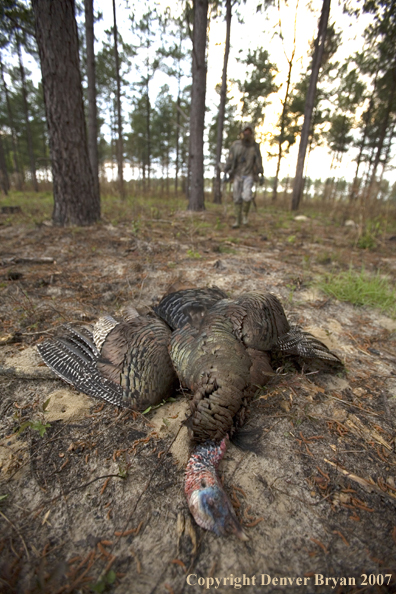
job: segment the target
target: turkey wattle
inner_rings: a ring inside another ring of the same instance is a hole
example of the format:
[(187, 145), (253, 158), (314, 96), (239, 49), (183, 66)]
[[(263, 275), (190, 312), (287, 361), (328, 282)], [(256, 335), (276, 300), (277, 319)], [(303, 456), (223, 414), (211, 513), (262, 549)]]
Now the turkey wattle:
[(224, 489), (217, 473), (218, 464), (223, 457), (226, 450), (226, 437), (217, 445), (209, 441), (195, 448), (187, 464), (185, 475), (185, 492), (189, 508), (197, 523), (205, 529), (214, 531), (219, 536), (226, 536), (234, 533), (240, 540), (249, 540), (243, 531), (237, 518), (231, 502)]

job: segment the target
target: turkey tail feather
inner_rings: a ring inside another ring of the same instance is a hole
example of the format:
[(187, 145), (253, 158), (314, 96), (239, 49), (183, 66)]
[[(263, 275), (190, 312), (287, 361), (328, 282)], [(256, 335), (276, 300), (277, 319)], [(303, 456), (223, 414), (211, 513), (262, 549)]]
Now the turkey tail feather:
[(277, 347), (283, 353), (289, 355), (295, 355), (307, 359), (318, 359), (343, 365), (341, 361), (336, 355), (330, 351), (326, 345), (312, 335), (303, 331), (297, 327), (292, 327), (289, 332), (278, 338)]
[(87, 347), (82, 347), (74, 339), (66, 338), (53, 340), (44, 342), (38, 346), (39, 353), (46, 364), (49, 367), (61, 378), (81, 391), (96, 398), (100, 398), (116, 406), (125, 406), (122, 388), (109, 380), (107, 380), (100, 375), (94, 363), (95, 353), (91, 353), (92, 356), (91, 361), (87, 353)]

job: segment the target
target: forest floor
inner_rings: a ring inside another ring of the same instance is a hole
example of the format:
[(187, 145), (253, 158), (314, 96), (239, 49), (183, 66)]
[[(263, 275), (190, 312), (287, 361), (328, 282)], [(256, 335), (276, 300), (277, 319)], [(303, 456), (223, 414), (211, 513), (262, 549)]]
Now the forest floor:
[[(0, 313), (3, 323), (0, 332), (0, 592), (7, 594), (94, 592), (177, 594), (209, 591), (230, 592), (240, 588), (250, 594), (265, 592), (396, 592), (396, 320), (379, 309), (359, 307), (331, 298), (318, 289), (317, 282), (348, 268), (396, 278), (396, 219), (394, 207), (367, 219), (364, 233), (356, 214), (346, 207), (318, 206), (300, 208), (306, 220), (299, 220), (285, 207), (259, 204), (245, 229), (232, 230), (232, 205), (211, 205), (203, 213), (187, 213), (183, 200), (152, 199), (138, 202), (104, 199), (102, 223), (88, 228), (58, 228), (50, 226), (51, 204), (49, 196), (20, 195), (0, 200), (0, 207), (19, 204), (21, 211), (0, 213)], [(81, 394), (55, 377), (42, 363), (35, 347), (65, 322), (87, 324), (103, 313), (118, 314), (130, 302), (142, 312), (153, 305), (170, 289), (216, 285), (232, 296), (248, 290), (269, 291), (280, 297), (289, 319), (321, 338), (345, 362), (345, 374), (307, 374), (282, 368), (251, 404), (249, 425), (262, 428), (259, 453), (241, 451), (231, 444), (219, 469), (250, 541), (218, 537), (197, 527), (189, 514), (183, 491), (183, 469), (187, 453), (187, 438), (180, 426), (189, 405), (185, 394), (144, 415), (114, 408)], [(357, 226), (344, 225), (351, 218)]]

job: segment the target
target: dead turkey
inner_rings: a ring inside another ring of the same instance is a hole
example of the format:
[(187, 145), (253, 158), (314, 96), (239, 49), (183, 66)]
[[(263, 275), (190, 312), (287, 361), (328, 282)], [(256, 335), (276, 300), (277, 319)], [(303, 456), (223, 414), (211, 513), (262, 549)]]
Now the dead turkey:
[(186, 470), (185, 491), (190, 511), (199, 525), (220, 535), (235, 534), (242, 539), (246, 537), (236, 517), (234, 510), (217, 474), (217, 467), (226, 449), (226, 441), (244, 422), (247, 407), (258, 386), (264, 385), (273, 374), (271, 359), (278, 354), (304, 362), (321, 361), (329, 367), (342, 365), (339, 359), (314, 337), (289, 324), (280, 301), (273, 294), (245, 293), (231, 300), (218, 288), (180, 290), (165, 296), (154, 310), (158, 317), (139, 316), (134, 309), (128, 318), (119, 322), (110, 317), (101, 318), (92, 330), (65, 327), (63, 335), (38, 346), (42, 358), (57, 374), (83, 392), (115, 404), (142, 410), (173, 395), (177, 380), (192, 393), (189, 416), (185, 423), (190, 431), (192, 451)]
[[(191, 413), (187, 421), (193, 442), (200, 444), (193, 451), (186, 470), (185, 492), (190, 510), (198, 524), (219, 534), (235, 533), (240, 539), (245, 537), (217, 474), (217, 467), (226, 450), (225, 439), (244, 423), (246, 409), (258, 386), (266, 384), (272, 375), (271, 357), (277, 353), (308, 362), (319, 360), (330, 366), (340, 367), (341, 362), (325, 345), (312, 336), (289, 324), (280, 301), (273, 294), (247, 293), (233, 299), (217, 298), (212, 305), (199, 303), (197, 290), (176, 292), (165, 297), (156, 309), (160, 316), (165, 309), (168, 323), (175, 329), (171, 336), (170, 347), (171, 358), (182, 385), (193, 393), (190, 403)], [(213, 299), (221, 295), (212, 294)]]

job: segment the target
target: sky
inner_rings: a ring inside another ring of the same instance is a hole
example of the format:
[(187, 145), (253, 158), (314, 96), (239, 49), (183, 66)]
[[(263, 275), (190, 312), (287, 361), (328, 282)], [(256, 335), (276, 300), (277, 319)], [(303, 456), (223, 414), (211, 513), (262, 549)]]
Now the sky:
[[(279, 72), (274, 81), (280, 87), (278, 92), (270, 97), (271, 104), (266, 108), (264, 126), (258, 131), (264, 141), (260, 146), (267, 175), (274, 176), (276, 171), (276, 158), (268, 159), (268, 152), (274, 152), (274, 148), (265, 139), (266, 133), (273, 132), (282, 109), (281, 100), (284, 96), (288, 69), (288, 61), (293, 49), (294, 30), (296, 22), (296, 51), (291, 80), (292, 84), (298, 81), (303, 71), (309, 68), (308, 52), (310, 43), (316, 36), (322, 2), (317, 0), (311, 3), (315, 10), (309, 9), (304, 1), (289, 0), (288, 5), (280, 1), (280, 13), (276, 10), (269, 10), (264, 14), (257, 14), (254, 9), (255, 2), (248, 1), (243, 11), (244, 25), (236, 23), (231, 33), (234, 38), (230, 55), (229, 71), (234, 78), (243, 77), (243, 70), (236, 60), (240, 48), (249, 47), (253, 49), (260, 44), (270, 52), (270, 59), (277, 64)], [(343, 29), (343, 41), (333, 59), (341, 61), (362, 48), (362, 34), (370, 19), (367, 15), (362, 15), (358, 21), (343, 14), (342, 5), (336, 0), (332, 0), (330, 12), (329, 23), (335, 22), (337, 28)], [(216, 84), (217, 71), (216, 64), (221, 61), (225, 43), (216, 46), (224, 33), (224, 23), (212, 24), (210, 32), (208, 90)], [(309, 157), (307, 173), (312, 178), (326, 177), (330, 175), (330, 168), (332, 159), (326, 147), (317, 147)], [(294, 176), (297, 160), (299, 141), (290, 150), (290, 154), (283, 160), (280, 177)], [(348, 159), (337, 171), (336, 177), (353, 178), (355, 164)], [(279, 35), (279, 17), (281, 22), (283, 43)], [(241, 74), (237, 76), (233, 74), (239, 70)], [(250, 40), (247, 47), (246, 38)], [(212, 97), (209, 90), (208, 99)]]
[[(292, 83), (298, 81), (302, 72), (309, 67), (308, 51), (310, 42), (316, 37), (322, 1), (312, 0), (309, 7), (306, 0), (283, 0), (279, 0), (280, 11), (275, 6), (263, 12), (257, 12), (256, 7), (259, 0), (247, 0), (239, 9), (240, 19), (234, 13), (231, 26), (231, 47), (228, 68), (228, 79), (244, 79), (245, 67), (236, 59), (246, 56), (247, 51), (260, 47), (268, 49), (271, 61), (277, 65), (279, 72), (274, 82), (280, 87), (278, 93), (270, 95), (270, 104), (265, 110), (264, 125), (256, 131), (256, 137), (261, 143), (261, 151), (266, 175), (271, 176), (275, 174), (277, 160), (268, 158), (268, 152), (272, 150), (266, 138), (274, 129), (282, 107), (281, 100), (284, 94), (288, 65), (286, 57), (291, 55), (294, 33), (294, 24), (296, 18), (296, 52), (292, 75)], [(210, 125), (211, 120), (218, 107), (219, 97), (214, 88), (221, 80), (225, 41), (225, 22), (222, 17), (209, 21), (207, 89), (206, 101), (209, 111), (206, 115), (206, 126)], [(335, 22), (337, 29), (342, 29), (342, 42), (334, 59), (342, 61), (348, 56), (361, 49), (363, 44), (362, 33), (372, 17), (363, 14), (357, 19), (344, 14), (340, 0), (332, 0), (329, 22)], [(307, 161), (306, 174), (311, 177), (324, 179), (333, 174), (330, 169), (332, 159), (326, 147), (316, 147)], [(129, 18), (133, 9), (138, 17), (145, 7), (143, 2), (135, 3), (130, 0), (116, 0), (118, 26), (121, 34), (126, 42), (133, 42)], [(94, 0), (94, 10), (102, 12), (103, 18), (95, 24), (95, 53), (100, 49), (105, 33), (113, 24), (112, 0)], [(299, 140), (282, 162), (280, 177), (294, 176), (297, 159)], [(165, 73), (157, 71), (151, 89), (151, 99), (153, 104), (162, 85), (169, 84), (172, 92), (176, 95), (176, 84)], [(350, 181), (353, 177), (356, 165), (351, 159), (356, 156), (356, 151), (351, 150), (335, 173), (336, 177), (344, 177)], [(170, 12), (174, 15), (181, 11), (181, 3), (158, 0), (157, 4), (161, 12), (171, 4)], [(27, 65), (31, 68), (36, 84), (40, 79), (40, 71), (31, 61)], [(391, 183), (395, 182), (396, 174), (391, 170), (384, 175)], [(135, 61), (130, 76), (132, 81), (137, 79), (136, 68), (140, 65)], [(238, 103), (238, 91), (235, 86), (232, 90), (234, 101)], [(281, 20), (283, 42), (279, 36)], [(350, 0), (351, 5), (357, 5), (356, 0)], [(188, 84), (189, 80), (186, 76), (183, 84)], [(128, 113), (124, 111), (124, 116), (128, 122)]]
[[(253, 50), (259, 46), (269, 50), (271, 61), (276, 62), (279, 72), (274, 82), (280, 87), (279, 92), (270, 97), (270, 105), (266, 108), (264, 125), (256, 131), (256, 138), (260, 141), (265, 173), (269, 176), (275, 175), (276, 167), (276, 158), (268, 159), (268, 152), (274, 152), (266, 138), (274, 129), (282, 107), (281, 100), (284, 94), (288, 65), (286, 57), (292, 54), (295, 20), (296, 18), (296, 47), (295, 62), (292, 73), (292, 83), (298, 81), (302, 72), (309, 67), (308, 51), (310, 43), (316, 36), (322, 1), (314, 0), (308, 4), (305, 0), (288, 0), (287, 6), (284, 0), (279, 0), (280, 11), (275, 7), (263, 12), (257, 12), (256, 7), (259, 0), (247, 0), (239, 9), (243, 22), (234, 14), (231, 26), (231, 47), (228, 68), (228, 78), (244, 80), (245, 68), (236, 58), (246, 56), (248, 49)], [(210, 124), (212, 116), (218, 109), (219, 97), (214, 88), (221, 80), (225, 41), (225, 22), (222, 18), (210, 19), (209, 27), (207, 89), (206, 102), (210, 112), (206, 114), (206, 125)], [(330, 12), (329, 23), (335, 22), (337, 28), (342, 30), (342, 42), (334, 59), (341, 62), (348, 56), (361, 49), (363, 44), (363, 31), (372, 18), (368, 15), (362, 15), (357, 19), (344, 15), (342, 4), (339, 0), (332, 0)], [(352, 180), (356, 165), (351, 159), (356, 156), (357, 151), (351, 150), (334, 173), (330, 170), (332, 158), (326, 147), (316, 147), (307, 160), (306, 174), (314, 178), (325, 178), (332, 175)], [(108, 0), (96, 0), (95, 8), (100, 8), (104, 16), (102, 21), (96, 25), (96, 33), (99, 39), (104, 35), (104, 29), (112, 25), (112, 3)], [(117, 11), (120, 30), (125, 40), (130, 36), (129, 11), (124, 0), (117, 0)], [(283, 160), (280, 177), (294, 176), (297, 159), (299, 140)], [(152, 88), (152, 97), (153, 101), (161, 86), (170, 81), (166, 75), (159, 73)], [(169, 6), (169, 0), (159, 0), (158, 4), (162, 10)], [(393, 183), (396, 175), (390, 170), (385, 176)], [(180, 4), (172, 3), (171, 14), (180, 9)], [(235, 86), (232, 90), (237, 104), (239, 92)], [(283, 42), (280, 38), (280, 30), (279, 19), (281, 23)], [(139, 4), (135, 5), (135, 11), (139, 11)], [(352, 5), (356, 5), (356, 0), (351, 0)]]

